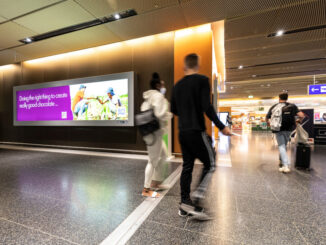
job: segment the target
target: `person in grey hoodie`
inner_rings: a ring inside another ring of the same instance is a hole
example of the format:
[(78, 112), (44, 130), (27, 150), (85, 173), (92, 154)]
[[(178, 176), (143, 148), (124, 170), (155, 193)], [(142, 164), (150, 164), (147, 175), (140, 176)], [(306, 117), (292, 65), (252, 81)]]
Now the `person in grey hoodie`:
[(153, 109), (155, 115), (158, 119), (160, 123), (160, 129), (156, 131), (153, 135), (148, 135), (144, 137), (144, 140), (147, 145), (147, 148), (149, 156), (149, 160), (146, 167), (145, 172), (145, 179), (144, 188), (141, 195), (148, 197), (159, 197), (159, 193), (152, 189), (159, 188), (165, 188), (161, 184), (163, 180), (162, 171), (163, 164), (166, 162), (167, 156), (167, 150), (164, 142), (163, 141), (163, 136), (167, 130), (168, 120), (172, 118), (172, 114), (169, 110), (169, 104), (167, 100), (164, 96), (166, 89), (164, 85), (164, 81), (161, 80), (158, 73), (153, 73), (152, 78), (150, 84), (151, 89), (143, 93), (144, 102), (141, 106), (141, 111), (145, 111), (151, 109)]

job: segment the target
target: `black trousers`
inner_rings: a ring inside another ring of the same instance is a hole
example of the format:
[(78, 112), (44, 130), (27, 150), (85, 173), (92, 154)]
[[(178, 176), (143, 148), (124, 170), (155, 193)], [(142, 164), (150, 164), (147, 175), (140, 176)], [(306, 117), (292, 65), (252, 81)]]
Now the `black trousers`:
[(179, 139), (183, 156), (183, 167), (180, 181), (181, 189), (181, 202), (185, 203), (189, 202), (191, 189), (192, 175), (194, 164), (195, 159), (199, 159), (204, 165), (199, 183), (192, 195), (192, 196), (198, 200), (203, 199), (205, 196), (206, 191), (212, 175), (215, 170), (216, 166), (215, 161), (215, 152), (212, 146), (212, 141), (210, 137), (205, 132), (199, 131), (180, 131), (179, 135)]

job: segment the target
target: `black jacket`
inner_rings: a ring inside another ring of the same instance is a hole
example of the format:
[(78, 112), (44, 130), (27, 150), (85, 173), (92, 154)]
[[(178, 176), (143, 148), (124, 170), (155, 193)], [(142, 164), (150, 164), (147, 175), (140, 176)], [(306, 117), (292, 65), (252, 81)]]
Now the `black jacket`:
[(172, 94), (171, 105), (171, 111), (179, 117), (179, 131), (193, 130), (206, 131), (204, 113), (205, 113), (212, 122), (221, 130), (223, 130), (225, 126), (219, 119), (215, 110), (211, 103), (210, 85), (208, 77), (202, 75), (196, 74), (192, 74), (184, 77), (174, 86)]

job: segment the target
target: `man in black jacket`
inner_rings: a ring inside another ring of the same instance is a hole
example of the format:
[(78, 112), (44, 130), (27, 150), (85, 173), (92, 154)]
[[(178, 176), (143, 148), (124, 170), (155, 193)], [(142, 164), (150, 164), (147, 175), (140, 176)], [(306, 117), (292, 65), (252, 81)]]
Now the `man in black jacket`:
[[(185, 75), (173, 88), (171, 103), (171, 110), (179, 119), (179, 139), (183, 156), (183, 168), (180, 181), (181, 189), (181, 202), (179, 212), (179, 216), (186, 216), (190, 214), (199, 219), (207, 219), (208, 217), (199, 206), (199, 201), (203, 199), (211, 176), (215, 169), (215, 152), (213, 148), (211, 139), (206, 133), (204, 112), (213, 123), (226, 135), (231, 136), (231, 132), (229, 128), (225, 126), (219, 119), (215, 110), (210, 101), (211, 95), (210, 90), (210, 86), (208, 77), (198, 74), (199, 66), (199, 57), (195, 54), (190, 54), (185, 57), (184, 66)], [(199, 159), (204, 165), (198, 188), (192, 193), (193, 202), (190, 197), (190, 189), (194, 164), (195, 159)]]

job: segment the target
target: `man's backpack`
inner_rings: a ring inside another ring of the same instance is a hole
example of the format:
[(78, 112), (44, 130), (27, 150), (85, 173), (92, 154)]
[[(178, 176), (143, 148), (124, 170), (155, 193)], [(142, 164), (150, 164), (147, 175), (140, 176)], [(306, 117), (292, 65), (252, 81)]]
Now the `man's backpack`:
[(286, 104), (284, 103), (279, 103), (272, 109), (271, 120), (270, 124), (272, 131), (280, 131), (282, 124), (282, 110), (285, 105), (286, 107)]

